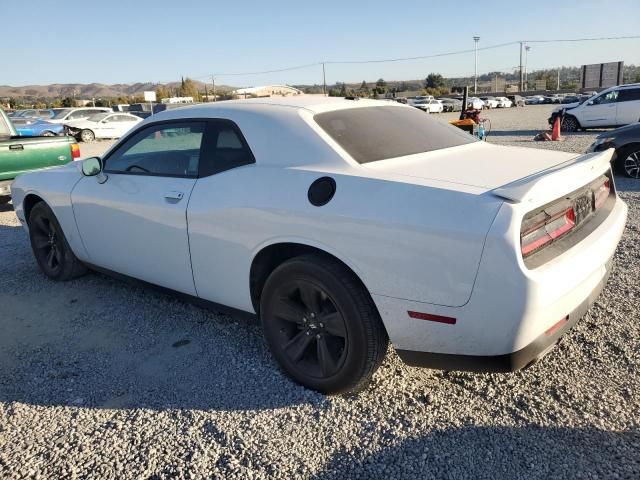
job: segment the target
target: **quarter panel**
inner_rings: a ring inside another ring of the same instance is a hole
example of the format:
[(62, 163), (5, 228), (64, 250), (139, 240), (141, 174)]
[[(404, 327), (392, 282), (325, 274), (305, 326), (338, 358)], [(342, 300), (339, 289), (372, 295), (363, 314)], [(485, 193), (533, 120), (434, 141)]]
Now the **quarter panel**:
[(329, 173), (337, 182), (335, 197), (324, 207), (314, 207), (307, 200), (307, 190), (312, 181), (328, 173), (301, 169), (271, 168), (250, 165), (198, 180), (192, 194), (188, 211), (189, 234), (194, 277), (199, 295), (208, 300), (251, 311), (249, 288), (249, 273), (252, 259), (263, 246), (279, 242), (290, 242), (306, 244), (327, 250), (352, 268), (360, 277), (371, 293), (451, 306), (463, 305), (470, 297), (486, 234), (502, 202), (488, 194), (472, 194), (399, 182), (361, 177), (356, 174)]

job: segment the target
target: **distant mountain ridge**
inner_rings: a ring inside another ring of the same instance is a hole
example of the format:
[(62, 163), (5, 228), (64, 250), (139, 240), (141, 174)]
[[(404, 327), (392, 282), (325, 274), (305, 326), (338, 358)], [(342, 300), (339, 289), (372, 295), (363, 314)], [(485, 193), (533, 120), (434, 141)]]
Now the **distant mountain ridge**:
[[(142, 94), (145, 91), (155, 91), (159, 84), (147, 82), (145, 83), (121, 84), (113, 84), (111, 85), (99, 83), (82, 84), (82, 83), (40, 85), (15, 86), (0, 85), (0, 98), (15, 97), (25, 97), (46, 98), (74, 96), (78, 99), (87, 99), (105, 97), (134, 96)], [(162, 85), (171, 89), (179, 87), (181, 82), (172, 82)], [(199, 90), (204, 91), (205, 87), (205, 83), (193, 80)], [(231, 88), (224, 86), (216, 86), (222, 91)], [(212, 85), (206, 85), (210, 89)]]

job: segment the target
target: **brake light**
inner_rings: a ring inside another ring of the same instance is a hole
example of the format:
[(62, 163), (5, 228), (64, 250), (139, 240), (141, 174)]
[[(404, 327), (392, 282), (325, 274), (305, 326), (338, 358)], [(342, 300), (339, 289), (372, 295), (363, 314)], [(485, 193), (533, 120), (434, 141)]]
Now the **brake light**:
[[(523, 256), (529, 255), (556, 239), (562, 236), (575, 227), (575, 212), (573, 206), (553, 216), (548, 216), (543, 212), (532, 219), (533, 222), (526, 226), (523, 223), (523, 230), (521, 234), (521, 249)], [(541, 214), (548, 218), (540, 218)]]
[(610, 192), (610, 181), (607, 177), (601, 186), (594, 190), (594, 201), (595, 209), (600, 208), (605, 202), (609, 196)]
[(79, 159), (80, 157), (80, 148), (78, 144), (76, 143), (74, 143), (70, 145), (71, 151), (71, 156), (73, 160)]

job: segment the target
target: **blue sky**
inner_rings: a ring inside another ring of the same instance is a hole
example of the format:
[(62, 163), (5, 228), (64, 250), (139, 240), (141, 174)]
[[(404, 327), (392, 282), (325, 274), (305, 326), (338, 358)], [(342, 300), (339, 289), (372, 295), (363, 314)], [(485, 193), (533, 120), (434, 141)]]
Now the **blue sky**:
[[(430, 2), (422, 0), (398, 2), (346, 2), (256, 1), (228, 2), (144, 0), (77, 1), (59, 2), (36, 0), (17, 2), (3, 1), (0, 10), (2, 38), (11, 39), (1, 49), (0, 84), (19, 85), (58, 83), (100, 83), (163, 82), (177, 80), (183, 75), (204, 80), (210, 73), (253, 72), (333, 60), (363, 60), (427, 55), (473, 48), (472, 35), (480, 35), (480, 47), (525, 39), (569, 38), (638, 35), (639, 0), (593, 1), (536, 0), (520, 11), (514, 1), (482, 1)], [(473, 74), (473, 52), (447, 57), (392, 63), (327, 66), (327, 82), (374, 80), (381, 77), (390, 80), (424, 78), (429, 72), (439, 72), (446, 76), (469, 75)], [(629, 64), (640, 64), (640, 39), (631, 40), (532, 45), (528, 62), (529, 69), (622, 60)], [(253, 76), (219, 76), (217, 83), (246, 86), (274, 83), (322, 83), (322, 68), (316, 66), (293, 71)], [(513, 46), (479, 52), (479, 71), (512, 70), (519, 62), (519, 47)]]

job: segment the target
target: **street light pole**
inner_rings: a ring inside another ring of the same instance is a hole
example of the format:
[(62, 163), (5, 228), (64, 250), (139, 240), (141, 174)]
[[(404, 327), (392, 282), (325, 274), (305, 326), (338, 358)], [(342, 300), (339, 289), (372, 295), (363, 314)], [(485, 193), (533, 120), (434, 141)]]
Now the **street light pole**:
[(323, 95), (326, 96), (326, 75), (325, 64), (323, 61), (322, 65), (323, 73)]
[(475, 49), (475, 55), (474, 86), (474, 94), (478, 93), (477, 92), (477, 82), (478, 60), (478, 43), (481, 37), (477, 36), (473, 37)]
[(215, 81), (215, 75), (213, 74), (211, 75), (212, 81), (212, 89), (213, 101), (216, 102), (216, 98)]
[(525, 89), (528, 90), (528, 71), (527, 67), (528, 53), (530, 51), (531, 47), (529, 46), (525, 46), (525, 58), (524, 63), (525, 81), (524, 79), (525, 85)]

